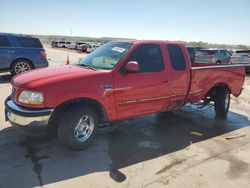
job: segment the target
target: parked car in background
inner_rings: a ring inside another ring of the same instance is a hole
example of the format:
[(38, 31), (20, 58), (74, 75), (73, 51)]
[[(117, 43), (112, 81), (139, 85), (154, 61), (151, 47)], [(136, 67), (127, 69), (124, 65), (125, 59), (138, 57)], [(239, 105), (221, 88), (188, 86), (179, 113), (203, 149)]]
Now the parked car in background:
[[(230, 58), (230, 63), (234, 64), (239, 63), (243, 63), (250, 64), (250, 50), (236, 50), (232, 55)], [(246, 72), (250, 72), (250, 66), (246, 66)]]
[(64, 48), (70, 47), (68, 46), (72, 43), (70, 42), (65, 42)]
[(52, 41), (51, 44), (52, 47), (55, 47), (55, 41)]
[(82, 52), (86, 52), (87, 48), (87, 43), (82, 43), (84, 44), (81, 44), (77, 46), (77, 50)]
[(68, 46), (67, 48), (71, 49), (75, 49), (77, 45), (77, 43), (75, 42), (71, 42)]
[(195, 55), (199, 50), (204, 49), (205, 48), (197, 47), (188, 46), (186, 47), (191, 61), (191, 63), (194, 63)]
[(84, 42), (76, 42), (76, 48), (75, 46), (76, 51), (77, 49), (80, 45), (87, 44)]
[(66, 42), (65, 41), (59, 41), (57, 47), (63, 48), (64, 46), (65, 48)]
[(68, 48), (71, 49), (77, 49), (77, 46), (85, 43), (81, 42), (72, 42), (70, 43)]
[(86, 52), (89, 53), (93, 52), (97, 47), (100, 47), (98, 45), (94, 43), (89, 43), (91, 44), (87, 44), (87, 47)]
[(87, 52), (89, 53), (93, 51), (98, 47), (102, 46), (104, 44), (102, 43), (87, 42), (79, 41), (81, 42), (77, 42), (71, 41), (72, 42), (56, 41), (52, 41), (51, 44), (52, 47), (65, 47), (65, 48), (77, 50), (83, 52)]
[(46, 53), (39, 39), (28, 35), (14, 34), (4, 33), (0, 33), (0, 71), (8, 72), (8, 71), (12, 73), (13, 75), (18, 74), (37, 68), (46, 67), (48, 66), (48, 62), (46, 57)]
[(54, 47), (61, 47), (59, 48), (65, 47), (66, 42), (62, 41), (52, 41), (51, 46)]
[(231, 54), (226, 50), (222, 49), (200, 49), (195, 55), (194, 62), (197, 63), (204, 63), (221, 64), (228, 64), (230, 59)]
[(65, 44), (65, 48), (70, 48), (70, 45), (75, 42), (68, 42)]
[(51, 44), (52, 47), (58, 47), (58, 41), (52, 41)]

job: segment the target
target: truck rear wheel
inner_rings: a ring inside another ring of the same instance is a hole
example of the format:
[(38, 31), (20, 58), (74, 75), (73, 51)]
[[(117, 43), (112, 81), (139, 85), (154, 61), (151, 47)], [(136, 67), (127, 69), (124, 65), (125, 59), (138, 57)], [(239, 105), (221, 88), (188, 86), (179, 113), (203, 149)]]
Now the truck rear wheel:
[(68, 108), (62, 115), (62, 117), (58, 127), (58, 133), (57, 131), (58, 139), (59, 141), (66, 146), (74, 150), (82, 150), (88, 147), (95, 136), (97, 132), (98, 126), (98, 117), (96, 111), (92, 108), (80, 105), (73, 105)]
[(218, 88), (218, 91), (217, 89), (215, 99), (214, 103), (215, 101), (215, 107), (214, 105), (216, 116), (219, 117), (225, 118), (227, 117), (228, 109), (229, 111), (230, 101), (230, 91), (226, 88)]

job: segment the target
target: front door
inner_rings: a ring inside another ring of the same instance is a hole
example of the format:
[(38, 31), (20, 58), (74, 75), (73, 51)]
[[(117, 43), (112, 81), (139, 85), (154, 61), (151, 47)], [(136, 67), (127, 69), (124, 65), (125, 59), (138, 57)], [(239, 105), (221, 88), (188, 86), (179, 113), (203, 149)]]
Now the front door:
[(165, 65), (163, 56), (162, 55), (162, 47), (156, 44), (143, 44), (136, 48), (130, 57), (129, 57), (122, 69), (124, 69), (127, 62), (132, 61), (136, 61), (139, 65), (140, 71), (136, 73), (127, 73), (122, 70), (119, 72), (114, 73), (115, 93), (117, 119), (123, 119), (139, 115), (148, 114), (156, 111), (160, 111), (163, 106), (168, 104), (168, 99), (169, 91), (167, 88), (169, 84), (169, 77), (168, 70)]

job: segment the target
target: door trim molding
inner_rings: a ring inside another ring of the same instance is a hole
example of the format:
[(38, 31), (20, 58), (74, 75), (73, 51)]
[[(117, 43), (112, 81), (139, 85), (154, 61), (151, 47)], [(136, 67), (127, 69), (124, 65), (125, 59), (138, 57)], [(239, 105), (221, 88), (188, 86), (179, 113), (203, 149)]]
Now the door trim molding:
[(179, 94), (171, 95), (167, 96), (163, 96), (148, 98), (143, 99), (139, 99), (124, 101), (120, 101), (119, 104), (121, 105), (135, 103), (144, 102), (158, 100), (167, 99), (172, 98), (178, 96), (186, 96), (186, 93), (181, 93)]

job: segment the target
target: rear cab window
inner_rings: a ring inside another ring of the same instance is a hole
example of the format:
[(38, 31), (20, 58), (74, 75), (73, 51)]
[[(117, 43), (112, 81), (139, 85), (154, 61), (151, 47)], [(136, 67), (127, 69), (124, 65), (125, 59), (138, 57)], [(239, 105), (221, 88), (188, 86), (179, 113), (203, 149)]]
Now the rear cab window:
[(40, 41), (38, 40), (40, 39), (35, 38), (21, 37), (17, 37), (17, 41), (18, 41), (21, 47), (34, 48), (43, 48), (43, 47)]
[(174, 44), (171, 44), (167, 45), (167, 47), (169, 54), (171, 62), (171, 64), (174, 70), (179, 70), (177, 71), (184, 70), (186, 69), (186, 65), (185, 58), (183, 54), (182, 50), (179, 45)]
[(6, 36), (0, 36), (0, 47), (11, 47), (11, 44), (9, 40)]

